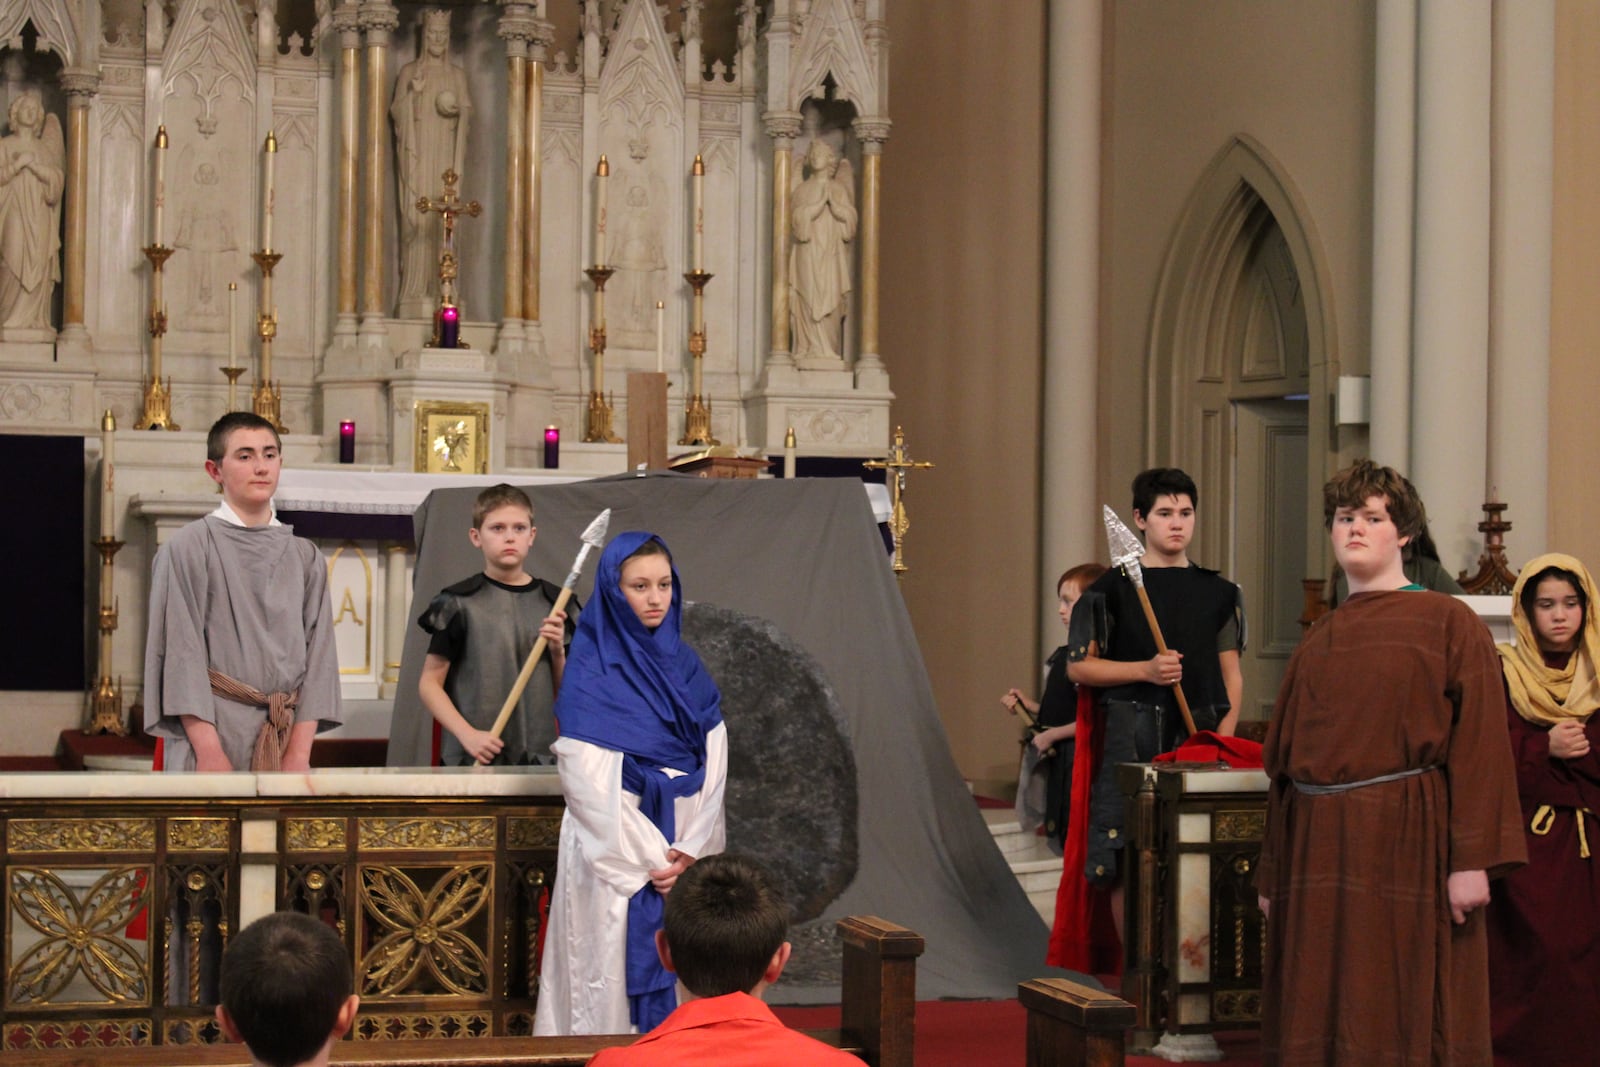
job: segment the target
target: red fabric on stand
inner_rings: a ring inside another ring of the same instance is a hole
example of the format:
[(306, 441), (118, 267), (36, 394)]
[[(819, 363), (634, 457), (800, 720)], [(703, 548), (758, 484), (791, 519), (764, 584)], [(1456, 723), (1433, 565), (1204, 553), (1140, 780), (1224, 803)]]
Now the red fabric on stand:
[(1087, 855), (1091, 788), (1102, 756), (1104, 742), (1103, 711), (1088, 687), (1078, 688), (1076, 755), (1073, 772), (1068, 834), (1064, 845), (1063, 870), (1056, 898), (1056, 909), (1045, 963), (1090, 975), (1119, 975), (1122, 970), (1122, 946), (1114, 924), (1109, 893), (1092, 886), (1083, 873)]
[(1155, 756), (1153, 762), (1215, 763), (1222, 762), (1236, 769), (1263, 768), (1262, 744), (1238, 737), (1221, 735), (1211, 731), (1201, 731), (1188, 738), (1174, 750)]

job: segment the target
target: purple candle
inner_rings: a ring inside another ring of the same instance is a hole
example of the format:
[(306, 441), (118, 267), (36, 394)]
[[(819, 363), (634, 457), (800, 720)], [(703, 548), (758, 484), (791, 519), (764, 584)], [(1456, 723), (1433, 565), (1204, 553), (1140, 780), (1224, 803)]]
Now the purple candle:
[(560, 431), (557, 426), (551, 425), (544, 429), (544, 468), (549, 469), (559, 468), (559, 458)]
[(340, 464), (353, 464), (355, 457), (355, 422), (351, 420), (340, 420), (339, 460)]
[(447, 303), (439, 310), (440, 326), (440, 347), (450, 349), (458, 347), (460, 330), (459, 315), (459, 309), (453, 305)]

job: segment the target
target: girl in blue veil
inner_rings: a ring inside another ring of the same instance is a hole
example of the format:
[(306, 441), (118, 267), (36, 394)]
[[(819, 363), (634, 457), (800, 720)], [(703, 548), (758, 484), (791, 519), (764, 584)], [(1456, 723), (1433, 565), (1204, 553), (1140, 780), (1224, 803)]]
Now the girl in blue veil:
[(665, 898), (680, 873), (701, 856), (724, 849), (723, 805), (727, 752), (718, 691), (696, 653), (681, 641), (682, 593), (670, 555), (659, 536), (629, 531), (614, 538), (601, 555), (593, 597), (579, 619), (555, 709), (560, 736), (554, 746), (566, 802), (539, 985), (535, 1035), (646, 1033), (676, 1007), (675, 977), (662, 968), (654, 946)]

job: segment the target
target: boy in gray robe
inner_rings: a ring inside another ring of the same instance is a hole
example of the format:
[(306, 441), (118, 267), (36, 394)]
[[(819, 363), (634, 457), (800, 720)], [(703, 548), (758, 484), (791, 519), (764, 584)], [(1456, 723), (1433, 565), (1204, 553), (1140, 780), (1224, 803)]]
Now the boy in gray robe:
[(145, 730), (163, 741), (165, 771), (308, 770), (313, 735), (343, 721), (326, 565), (315, 547), (273, 517), (272, 501), (281, 469), (281, 444), (272, 423), (249, 412), (232, 412), (217, 420), (208, 435), (206, 471), (222, 490), (222, 502), (213, 513), (182, 528), (155, 554), (144, 675)]

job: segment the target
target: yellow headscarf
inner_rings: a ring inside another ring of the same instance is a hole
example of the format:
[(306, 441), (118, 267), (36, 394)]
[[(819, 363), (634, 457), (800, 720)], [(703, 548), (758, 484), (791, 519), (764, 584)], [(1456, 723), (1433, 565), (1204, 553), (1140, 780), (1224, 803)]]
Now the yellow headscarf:
[[(1551, 553), (1537, 557), (1523, 566), (1512, 594), (1512, 617), (1517, 643), (1498, 645), (1510, 698), (1518, 713), (1529, 721), (1549, 726), (1569, 719), (1585, 720), (1600, 707), (1600, 679), (1596, 675), (1596, 664), (1600, 662), (1600, 601), (1594, 581), (1583, 564), (1571, 556)], [(1580, 639), (1564, 670), (1546, 667), (1530, 620), (1522, 605), (1522, 593), (1527, 582), (1551, 566), (1576, 574), (1587, 601)]]

